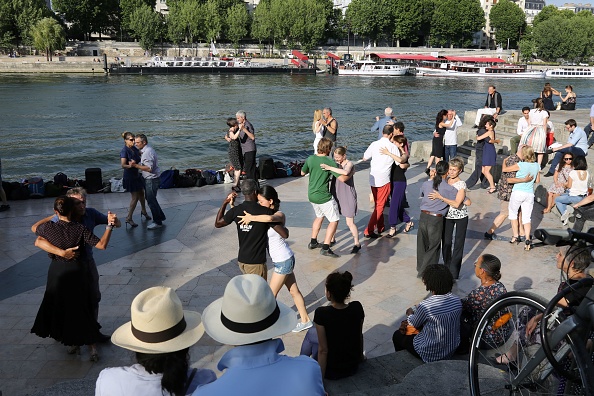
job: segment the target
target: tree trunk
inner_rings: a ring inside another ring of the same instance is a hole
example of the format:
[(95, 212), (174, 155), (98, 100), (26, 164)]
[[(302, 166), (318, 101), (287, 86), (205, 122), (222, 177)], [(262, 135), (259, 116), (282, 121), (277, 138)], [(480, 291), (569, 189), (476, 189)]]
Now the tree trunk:
[(49, 48), (46, 47), (46, 61), (49, 61), (49, 57), (50, 51), (49, 53)]

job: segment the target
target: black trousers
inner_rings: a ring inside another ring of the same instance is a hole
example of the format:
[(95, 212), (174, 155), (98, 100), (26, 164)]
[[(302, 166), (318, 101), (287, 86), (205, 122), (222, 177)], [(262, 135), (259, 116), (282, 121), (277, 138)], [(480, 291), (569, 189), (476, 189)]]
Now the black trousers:
[(246, 175), (246, 178), (255, 180), (257, 183), (256, 168), (256, 150), (252, 151), (246, 152), (243, 155), (243, 159), (244, 165), (243, 169)]
[(392, 339), (395, 350), (396, 351), (406, 350), (416, 357), (420, 359), (419, 354), (414, 350), (413, 342), (415, 335), (405, 335), (400, 332), (400, 330), (396, 330), (393, 335)]
[[(459, 277), (463, 257), (464, 245), (469, 218), (466, 217), (461, 219), (446, 219), (444, 225), (442, 252), (444, 264), (450, 271), (455, 280)], [(454, 227), (455, 229), (455, 238), (453, 241)]]
[(417, 271), (420, 278), (428, 265), (433, 264), (438, 264), (439, 260), (442, 237), (444, 222), (444, 217), (440, 217), (434, 216), (421, 212), (417, 237)]

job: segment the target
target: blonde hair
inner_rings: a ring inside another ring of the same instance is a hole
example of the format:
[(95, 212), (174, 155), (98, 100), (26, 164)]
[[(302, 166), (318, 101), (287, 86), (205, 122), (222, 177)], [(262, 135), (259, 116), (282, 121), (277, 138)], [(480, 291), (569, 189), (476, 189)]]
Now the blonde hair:
[(346, 155), (347, 150), (346, 147), (340, 146), (336, 148), (334, 152), (339, 155)]
[(316, 122), (320, 120), (322, 117), (322, 111), (321, 109), (318, 109), (314, 110), (314, 115), (312, 125), (312, 129), (315, 133), (316, 131)]
[(536, 156), (534, 150), (531, 146), (527, 145), (525, 145), (521, 148), (522, 152), (523, 162), (535, 162), (536, 160)]
[(462, 171), (464, 170), (464, 164), (463, 160), (459, 157), (453, 157), (449, 162), (450, 168), (452, 167)]

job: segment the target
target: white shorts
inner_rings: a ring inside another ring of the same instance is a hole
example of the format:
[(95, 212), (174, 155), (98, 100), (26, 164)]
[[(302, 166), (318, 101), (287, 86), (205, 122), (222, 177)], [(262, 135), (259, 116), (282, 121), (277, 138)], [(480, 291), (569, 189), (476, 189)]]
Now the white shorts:
[(526, 224), (531, 223), (531, 216), (534, 204), (534, 195), (535, 194), (521, 191), (513, 191), (510, 197), (509, 206), (509, 220), (517, 220), (518, 215), (518, 211), (521, 207), (522, 211), (522, 224)]
[(332, 197), (329, 201), (323, 204), (319, 204), (311, 203), (313, 207), (315, 214), (317, 218), (325, 217), (330, 222), (335, 222), (339, 221), (339, 212), (337, 202)]

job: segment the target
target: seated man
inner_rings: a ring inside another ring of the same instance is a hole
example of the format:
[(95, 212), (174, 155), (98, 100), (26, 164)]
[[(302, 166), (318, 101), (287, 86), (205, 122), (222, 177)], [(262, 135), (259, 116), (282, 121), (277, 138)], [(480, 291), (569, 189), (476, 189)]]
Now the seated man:
[(517, 135), (511, 138), (510, 139), (510, 154), (516, 154), (520, 140), (526, 129), (530, 126), (529, 121), (530, 107), (522, 107), (522, 117), (518, 120), (517, 129)]
[(594, 201), (594, 194), (590, 194), (582, 199), (582, 200), (572, 205), (568, 205), (564, 213), (562, 214), (561, 219), (564, 225), (573, 218), (575, 219), (573, 229), (580, 232), (583, 230), (584, 225), (587, 220), (594, 221), (594, 204), (592, 204)]
[(588, 148), (587, 136), (583, 129), (577, 127), (577, 123), (574, 119), (570, 119), (565, 122), (565, 128), (570, 132), (568, 142), (565, 144), (559, 147), (551, 149), (550, 153), (555, 153), (555, 157), (552, 159), (550, 170), (543, 176), (548, 177), (553, 176), (554, 172), (562, 158), (564, 154), (569, 152), (573, 153), (574, 157), (581, 156), (587, 156)]
[(322, 379), (322, 372), (317, 362), (306, 356), (291, 357), (279, 354), (285, 349), (281, 338), (274, 338), (293, 331), (297, 322), (296, 313), (287, 306), (276, 300), (271, 289), (263, 278), (253, 274), (246, 274), (232, 278), (226, 286), (223, 297), (213, 302), (203, 310), (202, 320), (206, 333), (219, 343), (236, 346), (223, 354), (217, 366), (220, 371), (225, 370), (224, 374), (217, 380), (196, 390), (195, 396), (222, 395), (269, 396), (277, 395), (292, 396), (310, 395), (315, 396), (324, 396), (325, 392)]
[(497, 116), (501, 113), (502, 109), (502, 99), (500, 93), (496, 91), (495, 86), (491, 85), (488, 89), (488, 95), (485, 103), (484, 108), (477, 110), (477, 114), (475, 118), (474, 127), (477, 129), (483, 115), (491, 115), (495, 119), (497, 119)]

